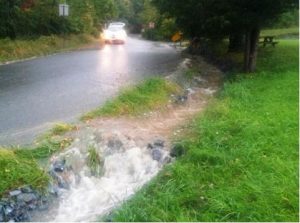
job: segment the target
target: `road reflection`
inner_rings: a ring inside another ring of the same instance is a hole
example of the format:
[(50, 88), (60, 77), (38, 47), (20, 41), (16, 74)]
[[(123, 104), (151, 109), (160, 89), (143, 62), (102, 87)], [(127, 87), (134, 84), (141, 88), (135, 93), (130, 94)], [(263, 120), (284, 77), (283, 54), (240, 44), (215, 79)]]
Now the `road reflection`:
[(96, 70), (97, 70), (96, 75), (94, 81), (101, 84), (106, 90), (115, 89), (123, 85), (130, 81), (128, 62), (128, 53), (125, 45), (105, 45), (102, 50), (102, 51), (98, 56), (98, 62)]

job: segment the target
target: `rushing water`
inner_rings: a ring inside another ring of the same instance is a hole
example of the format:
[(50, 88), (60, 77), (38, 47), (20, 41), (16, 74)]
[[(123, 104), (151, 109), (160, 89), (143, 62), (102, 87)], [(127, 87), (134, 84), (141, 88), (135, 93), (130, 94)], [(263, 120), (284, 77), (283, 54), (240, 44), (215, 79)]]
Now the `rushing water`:
[(52, 163), (63, 158), (66, 160), (66, 166), (72, 167), (65, 171), (61, 176), (69, 182), (69, 189), (60, 189), (58, 198), (59, 204), (51, 208), (53, 210), (47, 213), (37, 217), (33, 220), (44, 221), (54, 221), (58, 222), (75, 221), (92, 221), (97, 219), (97, 217), (107, 213), (112, 209), (118, 206), (132, 195), (159, 172), (163, 164), (163, 160), (169, 153), (161, 147), (159, 150), (161, 157), (158, 161), (153, 159), (153, 151), (146, 146), (142, 148), (136, 146), (134, 142), (123, 138), (121, 142), (118, 138), (117, 145), (109, 146), (109, 140), (105, 140), (101, 139), (101, 143), (92, 143), (94, 147), (101, 156), (104, 162), (102, 169), (103, 171), (101, 177), (92, 176), (86, 163), (88, 153), (88, 149), (92, 146), (82, 146), (88, 142), (81, 142), (79, 140), (67, 150), (52, 159)]
[(78, 185), (71, 185), (71, 189), (63, 194), (57, 215), (54, 221), (75, 221), (94, 220), (93, 217), (103, 214), (119, 204), (135, 192), (139, 188), (154, 176), (158, 172), (159, 168), (158, 162), (153, 160), (149, 154), (145, 149), (135, 148), (131, 148), (122, 153), (119, 153), (106, 157), (104, 165), (105, 175), (100, 178), (90, 177), (85, 175), (84, 171), (80, 172), (81, 180)]

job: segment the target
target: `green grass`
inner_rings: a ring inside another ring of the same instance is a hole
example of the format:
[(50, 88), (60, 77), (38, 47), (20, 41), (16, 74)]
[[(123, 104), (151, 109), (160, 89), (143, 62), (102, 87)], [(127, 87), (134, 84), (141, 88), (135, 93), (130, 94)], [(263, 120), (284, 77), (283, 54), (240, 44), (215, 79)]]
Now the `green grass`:
[(74, 130), (75, 127), (72, 125), (60, 123), (54, 126), (51, 130), (42, 137), (39, 140), (35, 145), (27, 148), (23, 147), (11, 148), (0, 148), (0, 197), (5, 194), (8, 190), (17, 188), (24, 185), (31, 185), (35, 188), (41, 190), (47, 185), (49, 179), (47, 174), (43, 172), (43, 171), (38, 163), (42, 163), (55, 153), (61, 151), (68, 146), (69, 146), (73, 139), (63, 136), (66, 132)]
[(24, 158), (33, 159), (39, 160), (48, 158), (55, 153), (62, 150), (68, 146), (69, 146), (72, 141), (71, 137), (66, 137), (65, 134), (76, 129), (76, 126), (70, 124), (64, 123), (58, 123), (54, 125), (54, 127), (47, 132), (38, 139), (35, 145), (28, 148), (20, 147), (22, 148), (10, 148), (10, 150), (12, 150), (19, 156)]
[(292, 27), (288, 28), (274, 29), (268, 29), (262, 30), (261, 35), (264, 36), (275, 36), (279, 37), (286, 36), (294, 36), (299, 35), (299, 27)]
[(94, 147), (90, 147), (88, 151), (87, 164), (90, 169), (92, 175), (95, 176), (100, 176), (102, 173), (103, 161), (101, 159), (100, 155), (99, 155)]
[(283, 41), (274, 49), (261, 49), (259, 54), (258, 71), (251, 75), (235, 75), (237, 80), (226, 83), (220, 97), (210, 105), (204, 114), (199, 115), (191, 124), (191, 133), (178, 141), (186, 147), (186, 154), (171, 165), (166, 167), (152, 182), (137, 193), (134, 197), (113, 213), (112, 221), (249, 221), (299, 221), (298, 147), (298, 115), (299, 110), (298, 85), (299, 81), (298, 72), (298, 41)]
[(76, 129), (76, 126), (72, 125), (73, 124), (63, 123), (56, 123), (53, 128), (49, 131), (50, 132), (45, 134), (49, 137), (54, 136), (59, 136), (63, 135), (68, 132), (72, 131)]
[(72, 141), (72, 139), (68, 138), (61, 139), (61, 138), (56, 139), (54, 138), (49, 138), (39, 142), (38, 142), (36, 146), (27, 148), (21, 147), (23, 148), (10, 148), (10, 150), (13, 150), (15, 154), (16, 154), (20, 157), (30, 159), (40, 160), (49, 158), (52, 155), (57, 152), (61, 151), (68, 146), (69, 146)]
[(162, 78), (151, 78), (141, 83), (134, 87), (131, 87), (122, 91), (119, 96), (112, 100), (107, 102), (101, 107), (84, 115), (81, 119), (83, 120), (87, 120), (102, 116), (113, 116), (132, 115), (136, 115), (155, 109), (159, 108), (165, 105), (170, 99), (170, 95), (179, 91), (179, 87), (173, 83), (169, 82)]
[(13, 41), (9, 39), (0, 39), (0, 63), (15, 60), (28, 58), (36, 56), (41, 56), (63, 51), (68, 50), (75, 49), (81, 46), (83, 46), (96, 40), (92, 37), (87, 35), (81, 34), (83, 35), (73, 35), (67, 36), (65, 40), (61, 37), (57, 36), (42, 36), (37, 39), (29, 40), (17, 40)]
[(2, 149), (0, 149), (0, 197), (10, 190), (17, 188), (24, 185), (32, 185), (34, 188), (42, 191), (48, 183), (49, 179), (47, 175), (38, 165), (34, 160), (18, 156), (14, 151)]

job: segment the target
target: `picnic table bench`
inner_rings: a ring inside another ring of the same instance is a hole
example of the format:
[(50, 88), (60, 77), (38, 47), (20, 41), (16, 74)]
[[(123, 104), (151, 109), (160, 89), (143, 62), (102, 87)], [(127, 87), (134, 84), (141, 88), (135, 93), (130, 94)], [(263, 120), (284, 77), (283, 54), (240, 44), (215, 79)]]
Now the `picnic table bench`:
[(276, 36), (264, 36), (259, 38), (263, 39), (263, 41), (259, 41), (259, 44), (262, 44), (264, 48), (265, 47), (268, 45), (273, 45), (271, 46), (275, 47), (275, 45), (279, 43), (278, 41), (274, 41), (275, 37)]

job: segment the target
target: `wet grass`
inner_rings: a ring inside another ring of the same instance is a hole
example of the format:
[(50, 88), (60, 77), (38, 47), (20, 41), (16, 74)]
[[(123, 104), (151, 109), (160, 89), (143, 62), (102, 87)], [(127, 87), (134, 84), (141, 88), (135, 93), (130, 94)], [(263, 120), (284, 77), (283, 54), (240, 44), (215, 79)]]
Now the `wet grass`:
[(68, 138), (49, 138), (37, 143), (36, 144), (36, 145), (31, 147), (11, 148), (9, 149), (14, 151), (14, 153), (20, 157), (28, 159), (37, 160), (47, 159), (48, 158), (55, 153), (61, 151), (68, 146), (69, 146), (72, 141), (72, 139)]
[(149, 184), (140, 191), (112, 215), (112, 221), (150, 221), (241, 221), (270, 221), (299, 222), (299, 169), (298, 117), (299, 111), (298, 40), (293, 41), (282, 41), (276, 48), (260, 49), (258, 71), (253, 75), (235, 74), (235, 79), (227, 82), (219, 98), (211, 104), (204, 114), (199, 115), (190, 125), (191, 133), (178, 141), (185, 146), (186, 153), (173, 164), (167, 167)]
[(83, 120), (87, 120), (103, 116), (111, 116), (134, 115), (138, 115), (148, 111), (162, 107), (166, 105), (170, 99), (170, 95), (179, 92), (179, 87), (173, 83), (169, 82), (162, 78), (151, 78), (141, 83), (136, 86), (123, 90), (115, 99), (108, 101), (101, 107), (84, 115), (81, 119)]
[(53, 35), (54, 36), (43, 36), (36, 39), (21, 39), (13, 41), (9, 39), (0, 39), (0, 63), (10, 61), (28, 58), (36, 56), (41, 56), (63, 51), (67, 50), (71, 50), (85, 45), (92, 42), (99, 41), (94, 38), (87, 35), (82, 34), (80, 35), (73, 35), (67, 36), (65, 40), (61, 37)]
[(54, 136), (59, 136), (63, 135), (68, 132), (72, 131), (76, 129), (76, 126), (71, 124), (65, 123), (58, 123), (56, 124), (55, 124), (53, 128), (49, 131), (50, 132), (45, 134), (49, 137)]
[(37, 160), (46, 159), (48, 158), (55, 153), (62, 150), (68, 146), (69, 146), (72, 141), (73, 141), (72, 138), (68, 137), (65, 136), (66, 133), (72, 131), (76, 129), (76, 126), (74, 125), (69, 124), (65, 123), (58, 123), (53, 126), (54, 127), (37, 139), (37, 141), (33, 146), (27, 147), (13, 147), (9, 150), (13, 150), (18, 156), (29, 159), (33, 159)]
[(73, 139), (63, 136), (66, 132), (74, 130), (75, 126), (62, 123), (57, 124), (37, 141), (33, 146), (24, 147), (20, 147), (0, 148), (0, 197), (5, 194), (8, 190), (17, 188), (24, 185), (31, 185), (38, 190), (42, 190), (48, 183), (49, 178), (47, 174), (43, 171), (38, 163), (48, 159), (52, 155), (57, 152), (61, 151), (68, 146), (69, 146)]
[(96, 150), (95, 147), (90, 147), (88, 151), (87, 164), (91, 171), (91, 174), (94, 176), (100, 176), (102, 172), (103, 163), (100, 156)]
[(0, 149), (0, 197), (10, 190), (17, 188), (24, 185), (32, 185), (34, 189), (42, 190), (47, 186), (49, 179), (47, 175), (38, 165), (34, 160), (30, 159), (24, 158), (18, 155), (13, 151), (10, 150)]

